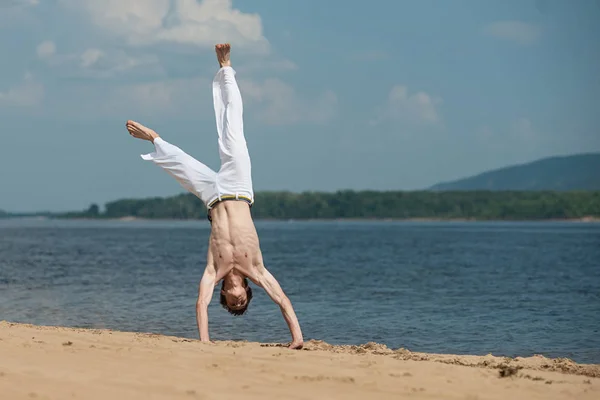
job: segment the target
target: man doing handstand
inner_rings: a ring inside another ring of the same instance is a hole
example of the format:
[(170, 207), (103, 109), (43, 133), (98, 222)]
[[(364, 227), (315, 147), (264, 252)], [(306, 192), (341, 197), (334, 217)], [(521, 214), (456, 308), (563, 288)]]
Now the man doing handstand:
[(127, 121), (126, 128), (133, 137), (149, 141), (154, 144), (155, 152), (141, 156), (145, 160), (150, 160), (172, 175), (182, 186), (202, 200), (207, 207), (211, 228), (206, 267), (200, 282), (196, 311), (200, 341), (209, 342), (208, 315), (208, 306), (212, 298), (215, 285), (222, 280), (220, 299), (222, 306), (235, 316), (244, 314), (252, 298), (252, 292), (248, 280), (265, 289), (270, 298), (279, 306), (293, 338), (288, 348), (299, 349), (303, 347), (303, 336), (292, 305), (277, 281), (264, 265), (257, 233), (250, 212), (254, 199), (251, 172), (251, 163), (243, 129), (243, 108), (242, 99), (230, 61), (230, 44), (217, 44), (215, 48), (220, 68), (214, 77), (212, 86), (221, 164), (220, 170), (216, 172), (175, 146), (165, 141), (154, 131), (134, 121)]

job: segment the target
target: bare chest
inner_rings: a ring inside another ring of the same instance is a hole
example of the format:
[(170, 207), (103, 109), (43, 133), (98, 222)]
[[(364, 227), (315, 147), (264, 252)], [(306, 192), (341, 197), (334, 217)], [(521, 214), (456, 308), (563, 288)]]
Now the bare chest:
[(254, 268), (261, 263), (262, 259), (258, 243), (251, 240), (236, 243), (226, 240), (220, 240), (216, 239), (211, 241), (209, 258), (214, 266), (219, 280), (233, 270), (234, 270), (247, 277), (252, 277)]

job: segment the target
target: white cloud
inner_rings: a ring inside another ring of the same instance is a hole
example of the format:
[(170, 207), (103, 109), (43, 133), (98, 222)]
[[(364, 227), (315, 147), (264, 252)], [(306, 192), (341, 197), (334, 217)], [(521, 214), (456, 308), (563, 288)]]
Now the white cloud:
[(521, 45), (530, 45), (536, 43), (541, 36), (541, 30), (538, 26), (520, 21), (500, 21), (487, 25), (484, 29), (484, 33), (497, 38), (509, 40)]
[(293, 87), (278, 78), (270, 78), (263, 81), (244, 80), (240, 81), (240, 89), (245, 99), (245, 103), (252, 105), (257, 104), (256, 118), (267, 125), (281, 125), (299, 123), (325, 123), (334, 117), (337, 111), (337, 96), (331, 90), (327, 90), (314, 98), (303, 98), (299, 96)]
[(145, 118), (158, 115), (162, 118), (194, 115), (197, 119), (199, 111), (207, 117), (215, 118), (212, 109), (211, 80), (206, 78), (195, 78), (193, 79), (167, 79), (160, 81), (122, 84), (116, 85), (91, 81), (81, 82), (77, 85), (61, 87), (59, 95), (62, 101), (49, 103), (44, 108), (47, 113), (54, 115), (67, 115), (85, 120), (89, 118)]
[[(169, 114), (175, 105), (174, 102), (181, 98), (176, 94), (182, 92), (181, 82), (174, 82), (165, 81), (161, 82), (154, 82), (121, 86), (115, 89), (111, 96), (110, 107), (114, 107), (121, 104), (126, 103), (132, 112), (150, 115), (154, 112), (161, 112), (161, 115)], [(185, 82), (184, 85), (188, 86), (190, 82)]]
[(44, 86), (36, 82), (31, 74), (27, 73), (21, 83), (4, 91), (0, 91), (0, 106), (14, 106), (27, 107), (39, 104), (43, 98), (44, 92)]
[(237, 48), (246, 48), (261, 52), (268, 52), (268, 42), (263, 35), (262, 22), (258, 14), (243, 13), (233, 8), (231, 0), (167, 0), (58, 0), (67, 8), (81, 12), (98, 28), (107, 34), (124, 40), (127, 44), (136, 46), (166, 43), (189, 45), (200, 47), (211, 47), (217, 42), (230, 42)]
[(96, 48), (89, 48), (80, 53), (62, 54), (56, 52), (56, 47), (53, 42), (43, 42), (37, 48), (37, 52), (38, 56), (50, 65), (61, 68), (61, 71), (68, 71), (77, 75), (82, 75), (91, 78), (109, 78), (121, 73), (129, 71), (139, 67), (144, 67), (146, 71), (162, 72), (157, 55), (147, 54), (138, 55), (134, 56), (130, 55), (123, 50), (103, 50)]
[(394, 85), (390, 91), (387, 102), (377, 114), (375, 120), (371, 121), (371, 124), (375, 125), (387, 120), (392, 120), (397, 122), (401, 122), (413, 125), (417, 124), (422, 125), (437, 125), (441, 123), (441, 118), (436, 107), (444, 101), (439, 97), (433, 96), (425, 92), (421, 91), (414, 93), (410, 93), (407, 87), (402, 85)]
[(91, 48), (83, 52), (79, 57), (79, 62), (85, 76), (99, 78), (107, 78), (136, 69), (143, 68), (145, 73), (162, 73), (162, 68), (158, 57), (152, 54), (148, 54), (133, 56), (128, 54), (122, 50), (114, 50), (104, 51), (99, 49)]
[(158, 64), (159, 60), (156, 56), (152, 55), (131, 56), (121, 50), (117, 51), (105, 51), (95, 48), (91, 48), (86, 50), (81, 54), (77, 56), (80, 67), (89, 71), (94, 71), (98, 74), (106, 77), (118, 72), (126, 71), (138, 67), (147, 67), (153, 64)]
[[(239, 84), (251, 111), (250, 117), (272, 125), (299, 123), (323, 123), (334, 117), (337, 109), (337, 96), (329, 90), (310, 96), (301, 95), (290, 85), (279, 79), (257, 79), (269, 71), (292, 71), (298, 68), (291, 60), (270, 55), (269, 43), (263, 34), (262, 20), (258, 14), (245, 13), (235, 9), (231, 0), (56, 0), (64, 11), (96, 31), (88, 42), (88, 48), (71, 47), (68, 43), (58, 43), (59, 50), (54, 42), (46, 41), (39, 44), (36, 50), (39, 58), (61, 75), (100, 78), (109, 78), (126, 73), (135, 73), (137, 83), (125, 84), (117, 83), (100, 87), (92, 82), (71, 87), (60, 87), (66, 99), (63, 105), (53, 104), (57, 111), (77, 110), (78, 115), (101, 115), (127, 113), (147, 115), (158, 112), (170, 115), (184, 115), (198, 110), (189, 106), (198, 102), (198, 91), (210, 91), (210, 77), (173, 79), (164, 72), (169, 68), (177, 70), (165, 52), (168, 44), (169, 54), (180, 56), (180, 50), (197, 49), (210, 49), (218, 42), (232, 42), (237, 69), (250, 79)], [(208, 103), (206, 107), (209, 116), (213, 105)], [(85, 103), (75, 100), (85, 98)]]
[(37, 46), (36, 52), (39, 58), (43, 59), (47, 59), (53, 56), (56, 52), (56, 46), (54, 42), (50, 41), (44, 41)]
[[(60, 73), (97, 78), (110, 78), (125, 72), (134, 70), (146, 75), (164, 75), (167, 63), (162, 63), (158, 55), (163, 55), (165, 47), (160, 44), (169, 44), (171, 54), (187, 48), (212, 48), (216, 42), (232, 42), (235, 54), (248, 51), (265, 56), (269, 49), (268, 42), (263, 36), (260, 16), (241, 12), (233, 8), (232, 0), (58, 0), (65, 11), (75, 13), (71, 18), (79, 18), (102, 33), (105, 38), (103, 45), (98, 46), (97, 38), (88, 49), (70, 50), (61, 54), (56, 52), (56, 45), (48, 40), (37, 47), (37, 55), (49, 65), (60, 67)], [(293, 62), (283, 59), (273, 59), (268, 55), (261, 66), (252, 59), (239, 67), (254, 71), (262, 71), (266, 69), (291, 70), (297, 68)]]
[[(61, 88), (60, 96), (64, 101), (50, 104), (46, 111), (53, 114), (65, 114), (76, 115), (80, 118), (114, 116), (127, 116), (127, 118), (144, 118), (149, 116), (174, 117), (194, 115), (199, 119), (199, 113), (208, 118), (214, 118), (211, 90), (211, 77), (168, 79), (158, 81), (113, 85), (102, 85), (92, 82), (70, 87)], [(244, 100), (246, 112), (245, 118), (251, 118), (268, 125), (278, 126), (298, 123), (323, 124), (335, 117), (337, 110), (337, 96), (331, 91), (325, 91), (313, 97), (301, 96), (293, 87), (279, 79), (270, 78), (263, 81), (251, 80), (240, 80), (239, 84)]]

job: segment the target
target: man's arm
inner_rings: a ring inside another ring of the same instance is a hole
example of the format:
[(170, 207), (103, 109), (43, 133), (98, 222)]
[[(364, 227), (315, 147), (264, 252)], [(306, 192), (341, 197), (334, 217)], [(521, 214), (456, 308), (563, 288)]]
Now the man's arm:
[(205, 269), (205, 270), (199, 285), (199, 293), (196, 308), (197, 323), (200, 340), (204, 342), (209, 342), (208, 317), (208, 306), (212, 298), (215, 284), (216, 272), (213, 265), (209, 264)]
[(264, 266), (259, 272), (259, 279), (257, 283), (266, 291), (269, 296), (280, 308), (284, 318), (290, 330), (292, 337), (292, 342), (289, 347), (292, 349), (301, 349), (303, 346), (303, 338), (299, 323), (296, 316), (290, 300), (286, 296), (278, 282), (275, 278)]

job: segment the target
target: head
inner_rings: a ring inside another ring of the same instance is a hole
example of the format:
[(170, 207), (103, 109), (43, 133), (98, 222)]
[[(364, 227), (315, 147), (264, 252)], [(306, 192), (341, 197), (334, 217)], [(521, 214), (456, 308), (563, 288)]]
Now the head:
[(231, 314), (235, 316), (239, 316), (245, 313), (252, 298), (252, 290), (246, 278), (244, 278), (241, 286), (235, 286), (225, 290), (225, 279), (223, 282), (220, 294), (220, 304)]

